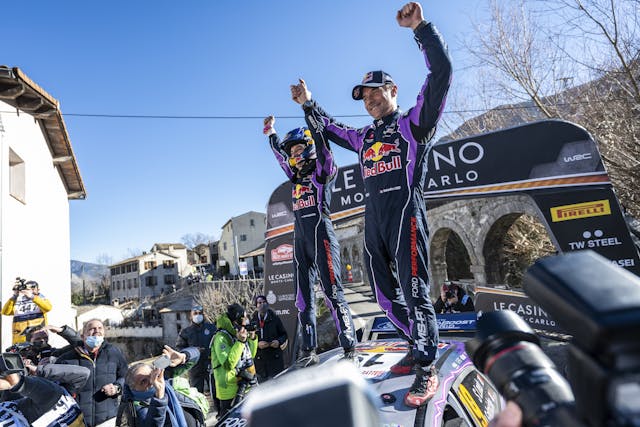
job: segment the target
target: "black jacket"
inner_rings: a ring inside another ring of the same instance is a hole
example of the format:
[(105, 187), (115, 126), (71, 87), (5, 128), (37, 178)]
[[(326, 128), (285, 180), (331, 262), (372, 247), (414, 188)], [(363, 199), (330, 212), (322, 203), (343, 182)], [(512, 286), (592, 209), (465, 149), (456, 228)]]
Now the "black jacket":
[(451, 304), (442, 300), (439, 296), (433, 305), (436, 314), (450, 313), (461, 312), (470, 312), (475, 311), (473, 300), (465, 291), (458, 287), (456, 291), (458, 300), (455, 304)]
[[(258, 348), (254, 361), (259, 380), (265, 380), (273, 377), (284, 369), (283, 351), (279, 348), (268, 347), (264, 349)], [(252, 315), (252, 321), (257, 327), (257, 332), (258, 342), (263, 341), (270, 342), (277, 339), (281, 346), (287, 339), (287, 334), (281, 320), (272, 309), (268, 309), (263, 323), (256, 312)]]
[(62, 387), (48, 380), (41, 378), (29, 376), (23, 376), (18, 384), (11, 389), (11, 392), (18, 394), (22, 396), (19, 400), (15, 401), (19, 410), (30, 424), (46, 414), (46, 418), (50, 419), (55, 416), (54, 420), (60, 423), (55, 425), (69, 425), (78, 426), (83, 425), (80, 410), (74, 401), (65, 391)]
[(118, 384), (122, 390), (128, 366), (123, 354), (119, 348), (105, 341), (101, 346), (95, 361), (81, 351), (78, 347), (63, 354), (57, 359), (56, 364), (67, 364), (83, 366), (89, 368), (91, 374), (85, 385), (78, 391), (76, 399), (84, 415), (87, 426), (92, 427), (116, 416), (118, 405), (118, 396), (108, 396), (101, 391), (102, 386), (109, 384)]

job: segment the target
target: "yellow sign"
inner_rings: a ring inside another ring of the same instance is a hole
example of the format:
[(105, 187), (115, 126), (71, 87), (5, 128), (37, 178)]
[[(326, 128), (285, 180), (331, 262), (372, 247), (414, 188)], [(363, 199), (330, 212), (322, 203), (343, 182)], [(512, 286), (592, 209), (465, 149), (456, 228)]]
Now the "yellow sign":
[(557, 222), (591, 217), (609, 215), (611, 214), (610, 204), (608, 200), (600, 200), (596, 201), (554, 207), (550, 209), (552, 220), (552, 222)]

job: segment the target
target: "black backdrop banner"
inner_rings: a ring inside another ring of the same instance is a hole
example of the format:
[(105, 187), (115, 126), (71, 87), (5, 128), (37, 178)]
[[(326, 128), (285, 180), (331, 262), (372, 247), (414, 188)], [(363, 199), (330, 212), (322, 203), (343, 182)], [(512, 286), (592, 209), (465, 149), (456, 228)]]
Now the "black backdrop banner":
[[(591, 136), (581, 127), (568, 122), (549, 120), (530, 124), (453, 141), (439, 142), (429, 152), (425, 191), (428, 202), (444, 204), (453, 199), (487, 197), (512, 194), (528, 194), (538, 208), (553, 242), (561, 252), (590, 249), (640, 276), (640, 260), (596, 145)], [(291, 182), (285, 182), (273, 192), (268, 204), (265, 258), (265, 291), (271, 305), (281, 317), (289, 334), (290, 340), (294, 344), (297, 316), (293, 275), (293, 216), (291, 200)], [(340, 168), (331, 200), (332, 220), (336, 223), (363, 213), (366, 196), (359, 165), (350, 165)], [(287, 251), (291, 251), (291, 260), (285, 260)]]

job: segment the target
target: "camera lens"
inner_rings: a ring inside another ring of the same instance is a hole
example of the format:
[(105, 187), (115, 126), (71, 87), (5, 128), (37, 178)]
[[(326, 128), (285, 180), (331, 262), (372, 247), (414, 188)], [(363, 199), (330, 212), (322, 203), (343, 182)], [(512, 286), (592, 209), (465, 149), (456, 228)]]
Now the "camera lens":
[(498, 389), (505, 399), (515, 401), (523, 411), (523, 420), (525, 425), (536, 426), (544, 425), (563, 426), (577, 425), (573, 414), (574, 396), (568, 383), (557, 371), (554, 364), (542, 351), (537, 337), (528, 325), (513, 311), (496, 311), (483, 314), (477, 321), (478, 332), (475, 338), (465, 343), (466, 351), (471, 357), (476, 367), (487, 375)]

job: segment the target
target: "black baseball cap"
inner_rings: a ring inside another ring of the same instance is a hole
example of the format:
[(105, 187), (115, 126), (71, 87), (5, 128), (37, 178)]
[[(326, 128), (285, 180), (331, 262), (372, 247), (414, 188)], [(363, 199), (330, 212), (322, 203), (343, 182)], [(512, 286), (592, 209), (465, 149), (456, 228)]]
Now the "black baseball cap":
[(391, 76), (387, 73), (381, 70), (367, 72), (362, 80), (361, 84), (354, 87), (352, 91), (352, 98), (355, 100), (362, 100), (362, 87), (379, 87), (383, 86), (388, 83), (395, 84)]

